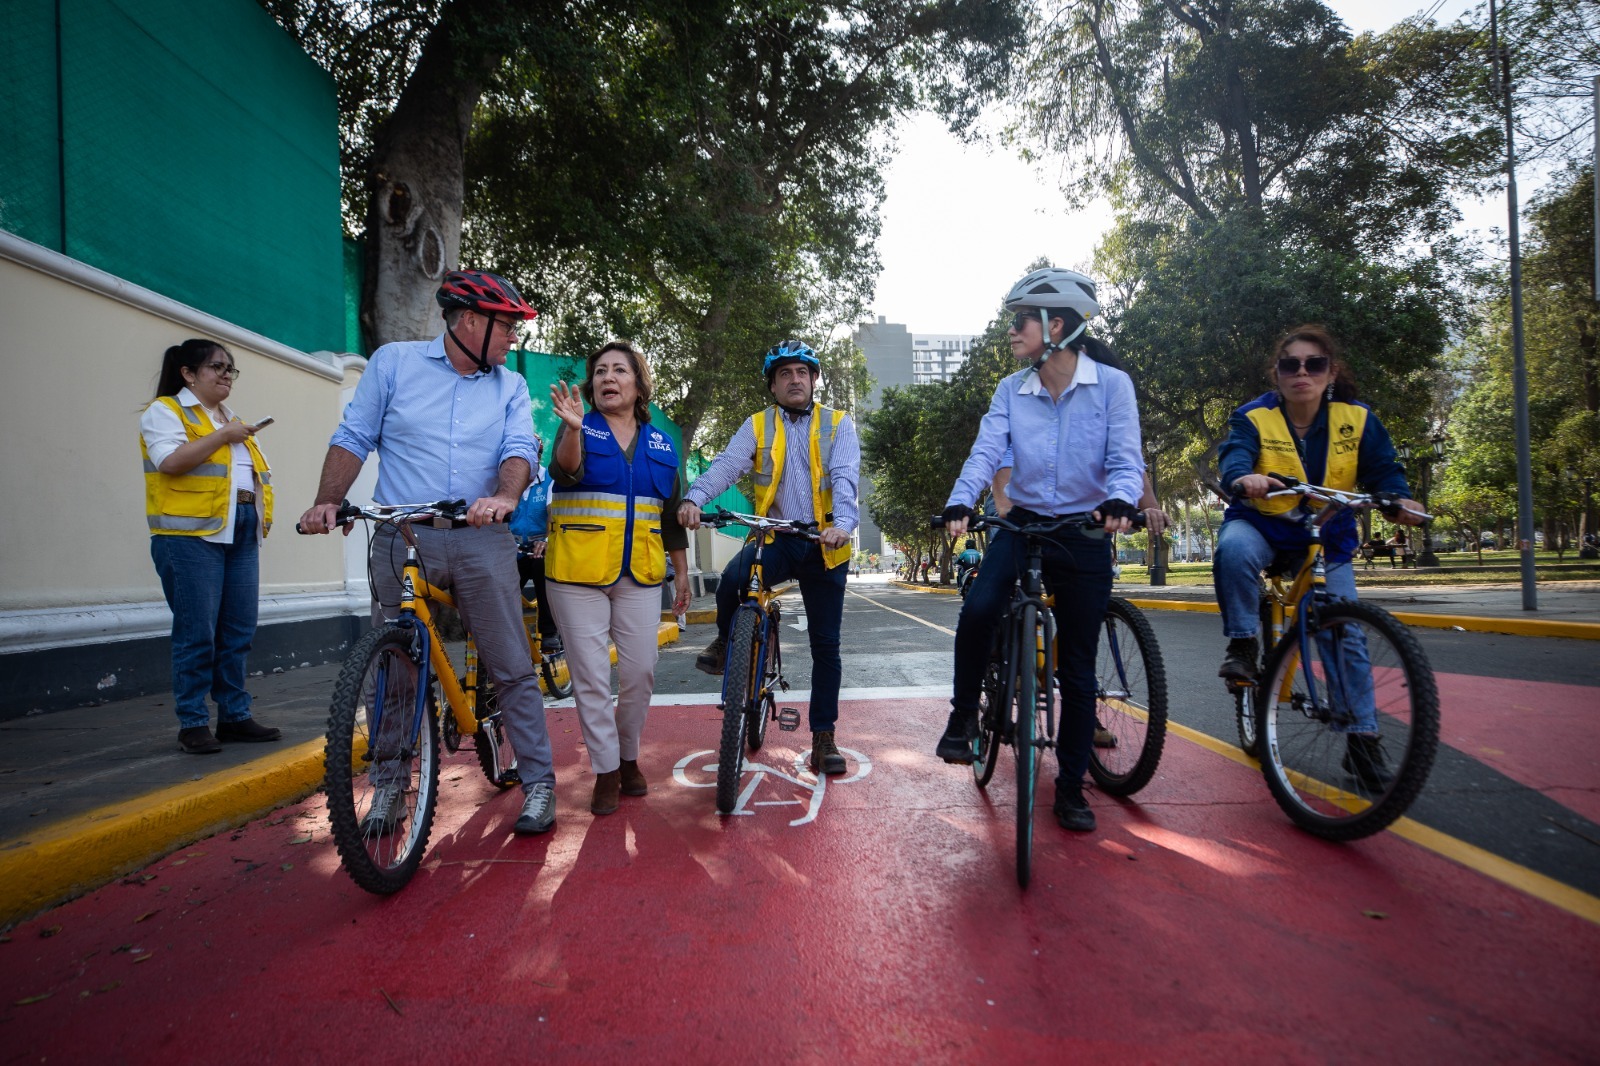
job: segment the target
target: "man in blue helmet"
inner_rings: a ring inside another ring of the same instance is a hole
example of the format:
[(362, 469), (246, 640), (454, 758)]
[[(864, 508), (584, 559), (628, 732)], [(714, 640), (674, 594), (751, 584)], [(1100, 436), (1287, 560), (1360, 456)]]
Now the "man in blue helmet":
[[(746, 471), (753, 471), (758, 514), (819, 524), (821, 541), (779, 536), (764, 550), (763, 567), (768, 585), (797, 579), (805, 607), (813, 667), (809, 723), (813, 738), (810, 767), (814, 773), (844, 774), (847, 763), (834, 742), (841, 677), (840, 634), (848, 564), (852, 554), (851, 536), (858, 524), (859, 441), (853, 421), (844, 413), (812, 403), (821, 363), (813, 349), (799, 340), (787, 340), (764, 353), (763, 370), (776, 404), (746, 419), (726, 449), (690, 487), (678, 512), (681, 526), (697, 529), (705, 503), (730, 488)], [(749, 544), (727, 565), (717, 589), (717, 636), (697, 659), (696, 668), (719, 677), (724, 671), (727, 633), (754, 558), (754, 544)]]

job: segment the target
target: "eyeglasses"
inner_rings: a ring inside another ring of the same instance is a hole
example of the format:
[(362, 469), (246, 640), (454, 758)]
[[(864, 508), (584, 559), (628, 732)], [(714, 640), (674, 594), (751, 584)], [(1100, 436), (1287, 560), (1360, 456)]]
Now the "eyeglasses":
[(1280, 356), (1277, 361), (1277, 369), (1280, 374), (1291, 376), (1298, 373), (1303, 366), (1307, 374), (1313, 375), (1327, 372), (1331, 362), (1330, 357), (1324, 355), (1307, 357), (1303, 360), (1290, 356)]
[(226, 363), (218, 362), (205, 363), (202, 368), (211, 370), (218, 377), (226, 377), (230, 379), (237, 379), (240, 375), (241, 371), (237, 368)]
[(1025, 327), (1028, 322), (1033, 320), (1042, 321), (1040, 314), (1036, 312), (1019, 312), (1014, 315), (1011, 326), (1011, 330), (1020, 333)]

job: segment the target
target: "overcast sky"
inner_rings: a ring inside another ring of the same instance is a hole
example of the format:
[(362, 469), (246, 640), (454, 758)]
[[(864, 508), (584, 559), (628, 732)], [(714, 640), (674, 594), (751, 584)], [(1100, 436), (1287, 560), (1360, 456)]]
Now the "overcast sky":
[[(1052, 182), (1056, 160), (1031, 168), (1008, 153), (961, 145), (935, 118), (920, 115), (899, 130), (899, 150), (887, 175), (880, 253), (883, 267), (871, 312), (919, 333), (978, 333), (988, 324), (1005, 292), (1033, 259), (1045, 255), (1058, 265), (1087, 269), (1098, 241), (1111, 222), (1108, 208), (1070, 214)], [(1445, 0), (1424, 4), (1414, 0), (1332, 0), (1331, 5), (1354, 33), (1382, 29), (1421, 10), (1432, 10), (1442, 24), (1474, 8), (1477, 0)], [(1505, 228), (1506, 212), (1504, 194), (1481, 204), (1462, 205), (1467, 229)], [(1535, 188), (1525, 178), (1519, 183), (1524, 203)]]

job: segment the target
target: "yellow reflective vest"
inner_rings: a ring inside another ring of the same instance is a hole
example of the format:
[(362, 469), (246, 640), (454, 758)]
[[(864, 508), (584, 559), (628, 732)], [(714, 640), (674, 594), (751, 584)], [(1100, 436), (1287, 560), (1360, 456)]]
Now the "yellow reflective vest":
[[(224, 444), (185, 475), (166, 475), (152, 462), (141, 434), (140, 443), (145, 479), (148, 527), (153, 535), (205, 536), (220, 532), (227, 524), (229, 508), (234, 504), (231, 445)], [(249, 452), (261, 501), (261, 521), (263, 536), (270, 532), (273, 512), (273, 496), (270, 469), (254, 438), (248, 437), (243, 442)], [(190, 442), (215, 432), (213, 424), (200, 406), (184, 407), (172, 396), (160, 396), (153, 402), (165, 404), (177, 414)]]
[(661, 529), (665, 504), (673, 495), (679, 463), (670, 437), (648, 423), (639, 425), (631, 463), (600, 412), (591, 410), (583, 419), (584, 477), (575, 486), (556, 485), (550, 501), (545, 565), (547, 579), (568, 584), (608, 587), (626, 573), (642, 586), (660, 585), (665, 578), (666, 558)]
[[(1361, 439), (1369, 411), (1360, 405), (1331, 401), (1327, 405), (1329, 443), (1326, 466), (1321, 483), (1327, 487), (1348, 491), (1357, 489), (1356, 477)], [(1302, 481), (1309, 480), (1299, 455), (1299, 450), (1281, 406), (1273, 407), (1260, 406), (1245, 412), (1259, 434), (1260, 446), (1254, 470), (1258, 474), (1280, 473), (1293, 476)], [(1285, 515), (1300, 504), (1301, 498), (1292, 496), (1248, 501), (1262, 514), (1272, 516)], [(1324, 504), (1312, 503), (1313, 509), (1320, 509)]]
[[(755, 414), (752, 419), (756, 448), (752, 477), (756, 492), (755, 507), (758, 514), (766, 516), (773, 502), (785, 467), (786, 449), (786, 421), (780, 408), (775, 405)], [(813, 514), (820, 530), (834, 526), (832, 485), (829, 467), (833, 447), (844, 413), (818, 405), (813, 406), (810, 423), (809, 445)], [(849, 542), (837, 548), (822, 550), (825, 565), (830, 569), (850, 560), (854, 547)]]

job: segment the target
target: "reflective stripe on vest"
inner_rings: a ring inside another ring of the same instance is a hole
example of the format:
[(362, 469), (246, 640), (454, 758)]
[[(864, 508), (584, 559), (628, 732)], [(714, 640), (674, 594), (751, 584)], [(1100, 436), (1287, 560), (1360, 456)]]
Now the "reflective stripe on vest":
[[(182, 475), (164, 475), (152, 460), (142, 436), (140, 442), (146, 490), (147, 524), (152, 534), (205, 536), (220, 532), (227, 524), (228, 510), (233, 504), (231, 446), (225, 444), (194, 468)], [(261, 521), (263, 536), (271, 530), (273, 504), (270, 470), (254, 438), (247, 437), (244, 442), (250, 456), (261, 499)], [(154, 401), (165, 404), (177, 415), (190, 442), (208, 435), (215, 430), (198, 407), (184, 408), (173, 396), (163, 396)]]
[[(1327, 487), (1348, 491), (1355, 490), (1360, 444), (1368, 413), (1366, 408), (1353, 404), (1329, 401), (1327, 423), (1329, 443), (1322, 483)], [(1245, 412), (1256, 428), (1261, 444), (1254, 470), (1257, 474), (1283, 473), (1304, 481), (1310, 480), (1301, 461), (1298, 448), (1281, 407), (1262, 407)], [(1272, 516), (1284, 516), (1301, 504), (1301, 497), (1287, 496), (1250, 501), (1261, 514)], [(1312, 509), (1321, 509), (1322, 503), (1312, 503)]]
[[(755, 508), (759, 515), (766, 516), (775, 499), (778, 485), (786, 468), (786, 421), (780, 408), (775, 405), (754, 414), (752, 424), (757, 446), (752, 475), (756, 490)], [(813, 518), (822, 530), (834, 525), (832, 486), (829, 463), (843, 413), (820, 405), (813, 405), (810, 422), (809, 451), (812, 490)], [(854, 549), (849, 543), (834, 549), (823, 549), (825, 565), (832, 568), (850, 559)]]

